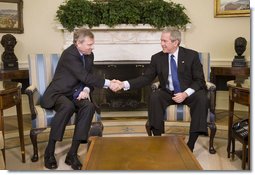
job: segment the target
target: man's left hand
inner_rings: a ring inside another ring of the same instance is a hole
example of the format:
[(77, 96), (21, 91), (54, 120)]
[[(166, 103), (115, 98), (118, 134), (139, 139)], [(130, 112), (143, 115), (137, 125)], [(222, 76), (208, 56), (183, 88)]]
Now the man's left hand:
[(188, 96), (186, 92), (182, 92), (174, 94), (174, 97), (171, 98), (177, 103), (182, 103)]
[(89, 97), (89, 92), (85, 90), (83, 90), (83, 92), (82, 90), (77, 98), (77, 100), (86, 99), (90, 98)]

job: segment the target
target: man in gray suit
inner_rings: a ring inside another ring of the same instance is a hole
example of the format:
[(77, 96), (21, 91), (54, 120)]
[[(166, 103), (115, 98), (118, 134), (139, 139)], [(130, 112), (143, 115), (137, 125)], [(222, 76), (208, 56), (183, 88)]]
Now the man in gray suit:
[(161, 44), (162, 50), (151, 57), (151, 61), (147, 69), (143, 75), (134, 79), (122, 82), (115, 80), (120, 86), (113, 90), (117, 91), (123, 88), (125, 90), (139, 88), (148, 85), (158, 76), (161, 88), (151, 94), (148, 109), (148, 116), (150, 127), (150, 129), (155, 136), (160, 136), (163, 131), (164, 114), (167, 106), (181, 103), (190, 106), (191, 119), (189, 139), (187, 144), (192, 152), (196, 141), (200, 134), (207, 134), (207, 120), (208, 106), (205, 80), (201, 62), (200, 63), (198, 52), (179, 46), (181, 42), (181, 32), (174, 28), (166, 28), (161, 35)]
[(92, 91), (93, 87), (104, 88), (114, 88), (114, 83), (109, 80), (98, 77), (92, 74), (92, 69), (94, 58), (92, 50), (94, 49), (94, 36), (92, 32), (86, 29), (82, 28), (74, 32), (73, 44), (65, 50), (63, 52), (59, 61), (52, 81), (47, 88), (43, 96), (41, 105), (45, 108), (54, 109), (56, 112), (51, 124), (51, 129), (49, 137), (49, 141), (46, 149), (44, 159), (45, 167), (49, 169), (56, 169), (58, 166), (54, 154), (56, 141), (62, 141), (65, 128), (74, 112), (77, 112), (77, 116), (75, 126), (71, 148), (66, 156), (65, 163), (69, 165), (74, 169), (81, 169), (82, 165), (77, 157), (77, 153), (80, 143), (86, 143), (88, 138), (88, 134), (95, 110), (94, 104), (88, 100), (90, 91)]

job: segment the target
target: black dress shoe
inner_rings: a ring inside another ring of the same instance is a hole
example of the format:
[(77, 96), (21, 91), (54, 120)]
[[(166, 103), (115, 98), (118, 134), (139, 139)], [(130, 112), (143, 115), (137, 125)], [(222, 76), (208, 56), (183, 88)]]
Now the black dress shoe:
[(78, 157), (78, 155), (76, 154), (67, 154), (65, 161), (66, 164), (71, 166), (73, 168), (71, 169), (77, 170), (81, 170), (82, 166), (82, 165), (79, 160)]
[(45, 154), (44, 159), (44, 164), (46, 168), (50, 169), (54, 169), (58, 168), (57, 162), (54, 155)]
[(154, 136), (161, 136), (161, 134), (162, 134), (160, 130), (156, 129), (152, 129), (152, 132)]

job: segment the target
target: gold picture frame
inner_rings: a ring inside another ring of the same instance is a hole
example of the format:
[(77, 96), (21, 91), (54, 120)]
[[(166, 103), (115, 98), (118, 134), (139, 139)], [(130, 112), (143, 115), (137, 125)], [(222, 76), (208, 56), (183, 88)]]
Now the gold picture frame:
[(0, 0), (0, 33), (22, 33), (24, 32), (23, 23), (23, 0)]
[(214, 0), (214, 16), (217, 17), (241, 17), (250, 16), (250, 0)]

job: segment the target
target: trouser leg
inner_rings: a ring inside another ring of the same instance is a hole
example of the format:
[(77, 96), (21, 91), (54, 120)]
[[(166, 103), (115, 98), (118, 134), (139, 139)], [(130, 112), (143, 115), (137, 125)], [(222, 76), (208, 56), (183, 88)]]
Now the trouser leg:
[(75, 104), (78, 110), (77, 115), (76, 121), (75, 122), (75, 126), (73, 140), (85, 141), (86, 142), (88, 138), (88, 134), (90, 129), (94, 113), (95, 113), (95, 107), (93, 103), (88, 100), (77, 100), (76, 99)]
[(58, 98), (55, 104), (54, 109), (56, 112), (56, 113), (52, 120), (51, 124), (50, 139), (53, 139), (58, 141), (62, 141), (66, 126), (70, 120), (75, 111), (75, 106), (73, 102), (66, 97), (64, 96), (62, 96)]
[(56, 112), (56, 113), (52, 120), (51, 124), (51, 128), (49, 136), (49, 139), (46, 152), (47, 152), (51, 155), (53, 155), (54, 154), (56, 141), (60, 141), (63, 139), (63, 135), (65, 130), (65, 128), (70, 119), (70, 118), (73, 114), (75, 110), (75, 106), (74, 105), (69, 99), (64, 96), (60, 96), (62, 97), (59, 97), (54, 108), (54, 109)]
[(184, 101), (184, 104), (186, 104), (190, 107), (191, 119), (190, 128), (189, 139), (187, 143), (187, 144), (191, 151), (193, 151), (195, 144), (199, 135), (203, 134), (207, 134), (207, 124), (208, 106), (208, 102), (206, 94), (206, 90), (199, 90)]
[(151, 93), (150, 98), (148, 109), (148, 114), (150, 126), (154, 135), (161, 135), (162, 132), (163, 134), (164, 128), (163, 129), (164, 124), (164, 118), (166, 107), (171, 104), (175, 104), (174, 103), (172, 99), (172, 95), (166, 91), (160, 90), (158, 90)]

